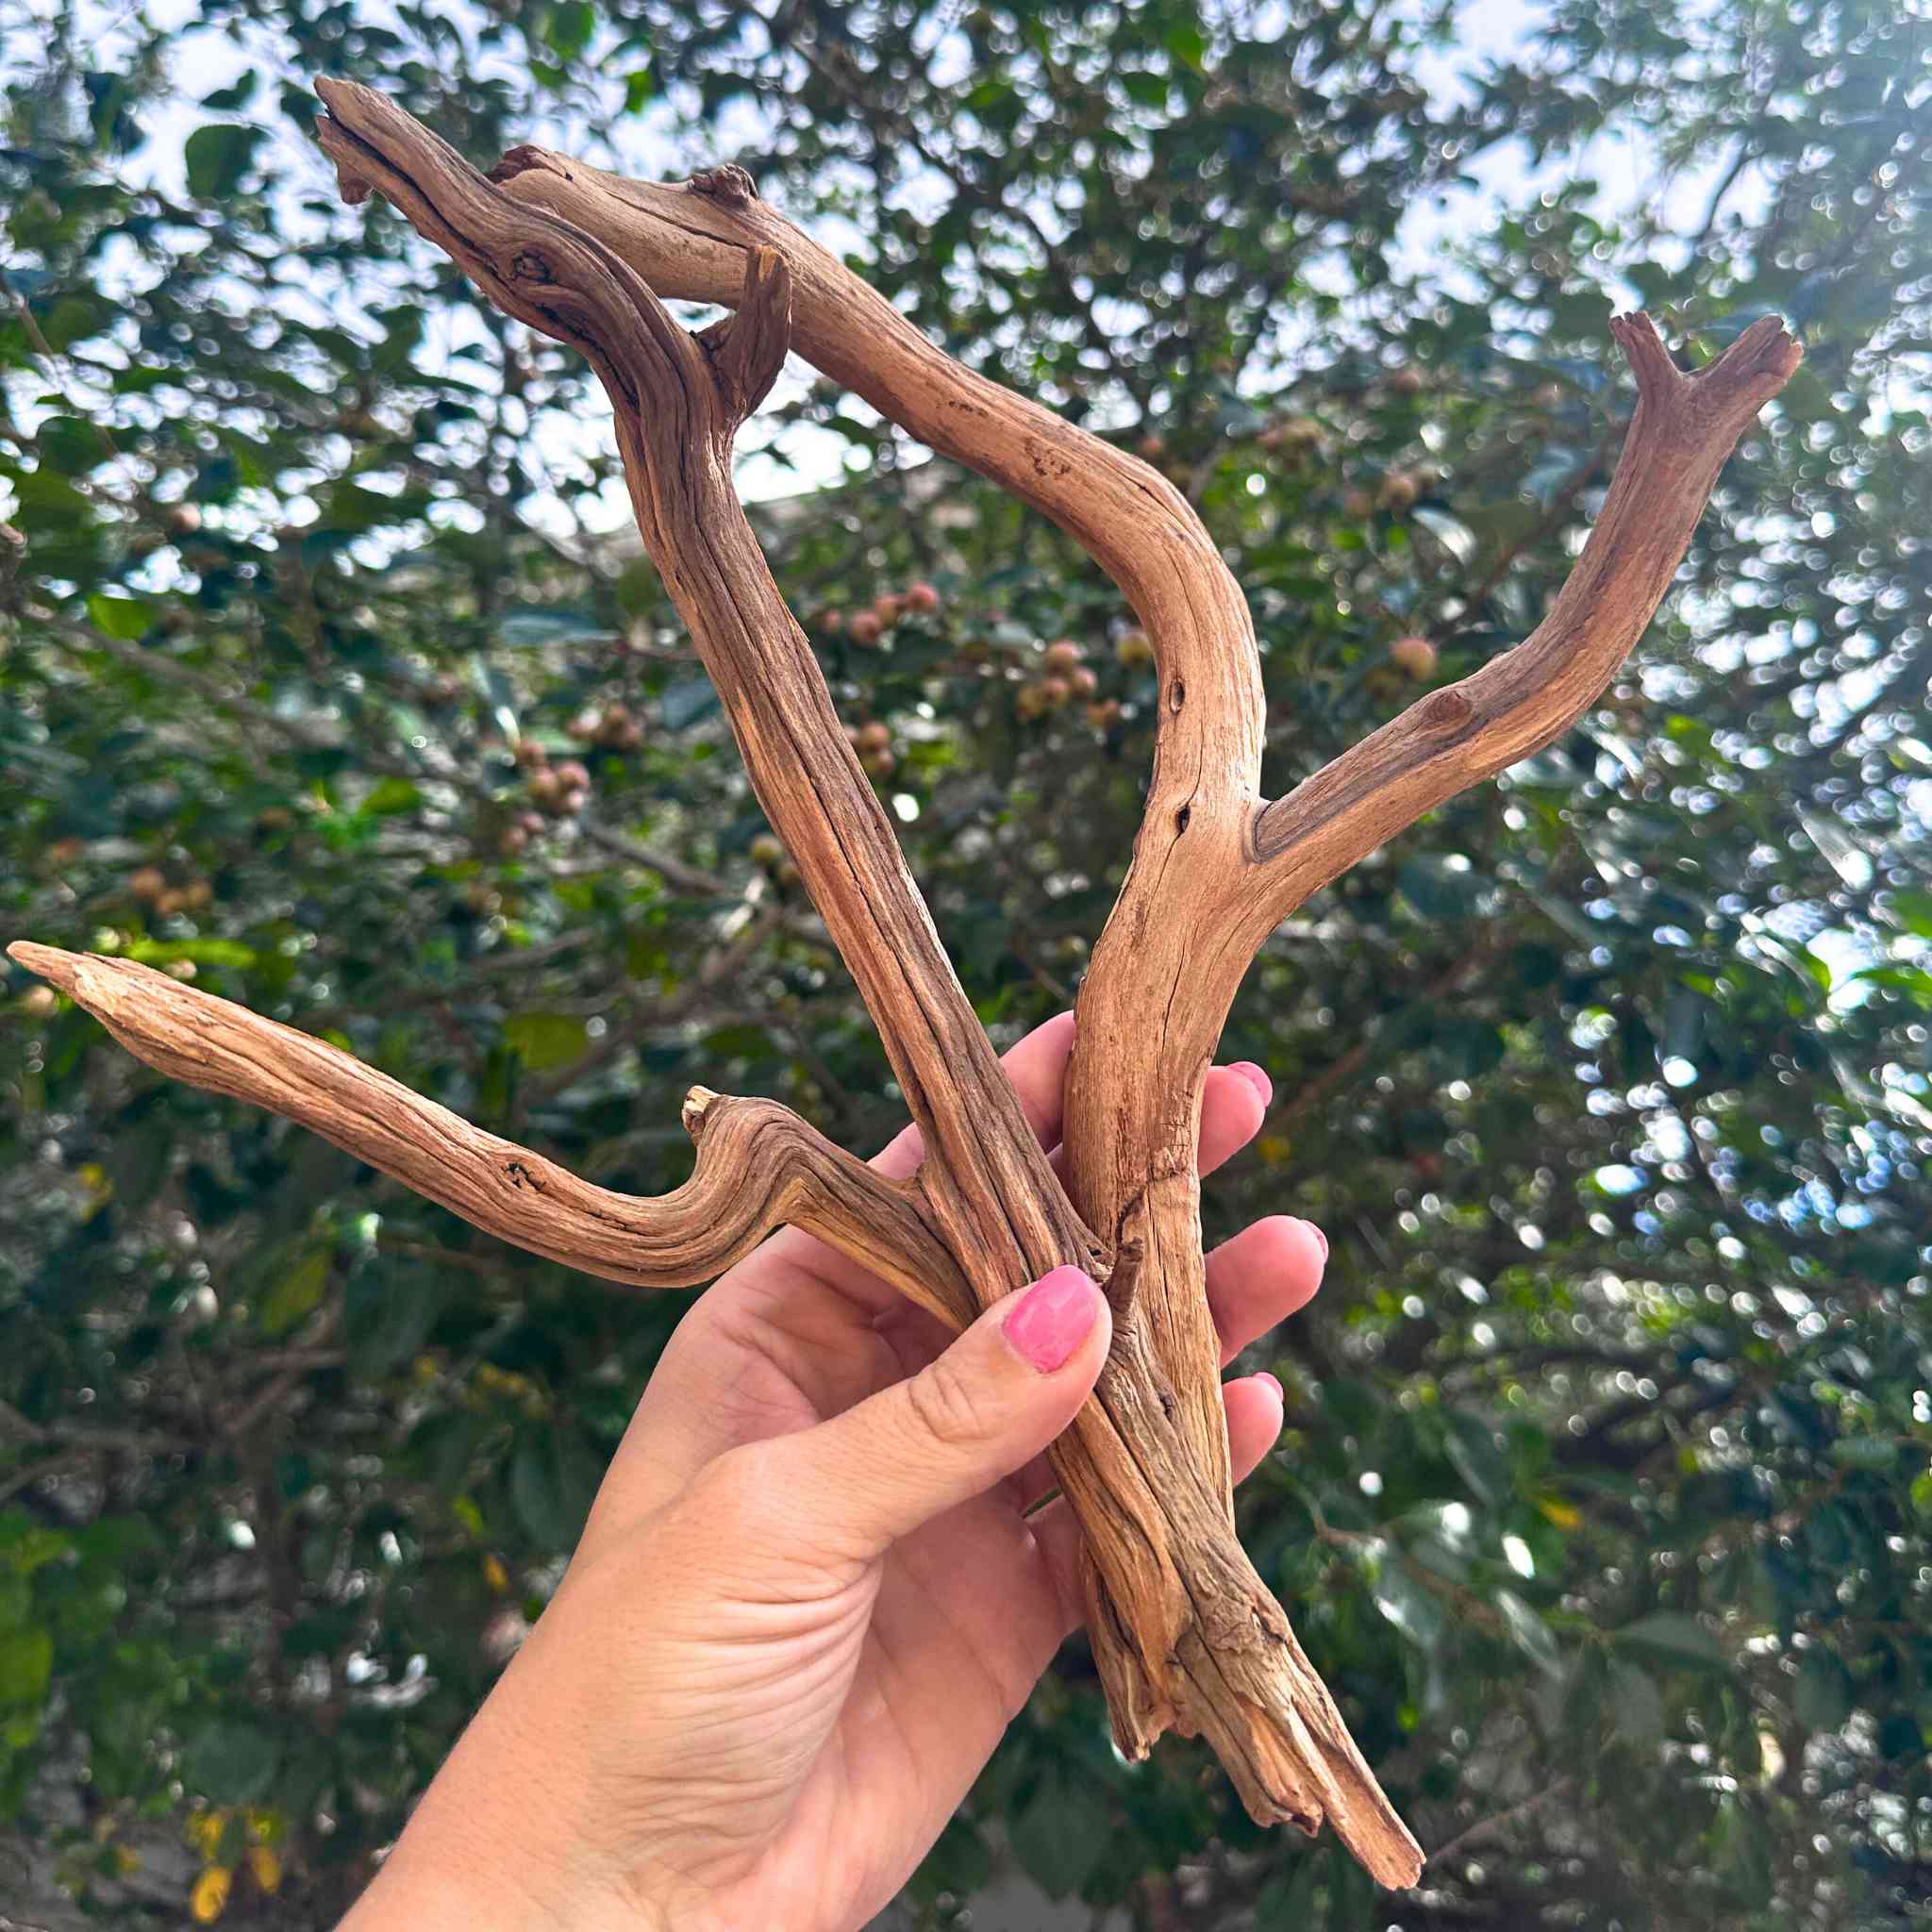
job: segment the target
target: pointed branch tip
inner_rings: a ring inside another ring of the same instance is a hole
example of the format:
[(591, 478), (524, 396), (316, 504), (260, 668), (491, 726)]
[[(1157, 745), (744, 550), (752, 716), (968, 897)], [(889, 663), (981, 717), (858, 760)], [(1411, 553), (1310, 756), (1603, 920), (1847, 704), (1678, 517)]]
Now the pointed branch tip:
[(8, 946), (8, 954), (15, 962), (58, 988), (71, 998), (75, 996), (81, 957), (62, 950), (25, 941), (17, 941)]

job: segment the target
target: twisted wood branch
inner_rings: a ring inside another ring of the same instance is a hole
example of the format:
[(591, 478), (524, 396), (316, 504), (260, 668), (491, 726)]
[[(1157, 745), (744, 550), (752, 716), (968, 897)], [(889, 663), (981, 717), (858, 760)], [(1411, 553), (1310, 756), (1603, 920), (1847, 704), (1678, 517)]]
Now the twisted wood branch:
[(487, 1133), (322, 1040), (263, 1018), (137, 962), (15, 941), (8, 953), (99, 1019), (129, 1052), (175, 1079), (267, 1108), (302, 1125), (494, 1236), (593, 1275), (640, 1288), (677, 1288), (713, 1277), (783, 1224), (802, 1225), (891, 1280), (904, 1293), (957, 1326), (972, 1319), (972, 1293), (949, 1254), (929, 1233), (909, 1185), (891, 1181), (837, 1147), (779, 1103), (691, 1090), (682, 1119), (697, 1148), (697, 1170), (685, 1185), (658, 1200), (640, 1200), (588, 1184), (534, 1152)]
[[(1170, 1725), (1208, 1737), (1256, 1819), (1316, 1828), (1325, 1817), (1377, 1879), (1412, 1883), (1421, 1858), (1233, 1532), (1215, 1341), (1203, 1290), (1195, 1149), (1202, 1082), (1239, 981), (1270, 930), (1301, 899), (1436, 804), (1559, 734), (1602, 688), (1655, 611), (1724, 458), (1799, 355), (1776, 323), (1759, 324), (1700, 375), (1678, 373), (1641, 316), (1613, 324), (1637, 374), (1640, 401), (1598, 528), (1542, 627), (1470, 678), (1434, 693), (1274, 806), (1258, 798), (1263, 705), (1254, 635), (1241, 591), (1188, 503), (1145, 465), (961, 368), (725, 167), (675, 189), (629, 182), (537, 149), (515, 149), (488, 179), (378, 94), (325, 82), (320, 135), (352, 200), (377, 189), (506, 310), (586, 354), (608, 392), (641, 533), (718, 687), (761, 804), (788, 845), (873, 1014), (927, 1148), (911, 1182), (887, 1184), (769, 1104), (697, 1098), (698, 1174), (661, 1202), (623, 1202), (471, 1128), (341, 1055), (124, 963), (16, 949), (163, 1069), (290, 1113), (493, 1232), (619, 1280), (702, 1280), (781, 1218), (810, 1227), (956, 1323), (1052, 1266), (1074, 1260), (1108, 1285), (1116, 1343), (1096, 1392), (1053, 1456), (1086, 1534), (1089, 1626), (1122, 1750), (1138, 1757)], [(883, 813), (844, 741), (813, 657), (772, 580), (729, 484), (731, 438), (772, 381), (789, 344), (924, 441), (977, 469), (1061, 524), (1120, 584), (1155, 641), (1160, 695), (1155, 767), (1133, 862), (1083, 987), (1066, 1109), (1064, 1188), (1036, 1144), (945, 957)], [(718, 302), (733, 313), (694, 337), (674, 324), (659, 295)], [(736, 1201), (713, 1182), (737, 1161), (748, 1184)], [(512, 1165), (543, 1188), (505, 1186)]]

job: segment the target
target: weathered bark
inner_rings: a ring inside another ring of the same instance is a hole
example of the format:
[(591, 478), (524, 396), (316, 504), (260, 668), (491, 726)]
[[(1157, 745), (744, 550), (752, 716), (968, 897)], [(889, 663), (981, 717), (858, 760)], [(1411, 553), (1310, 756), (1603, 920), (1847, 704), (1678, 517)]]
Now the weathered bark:
[[(1641, 398), (1599, 525), (1542, 627), (1460, 684), (1437, 691), (1280, 802), (1258, 798), (1264, 700), (1246, 602), (1190, 506), (1148, 467), (950, 361), (866, 285), (761, 202), (741, 171), (725, 167), (677, 188), (637, 185), (535, 149), (513, 150), (488, 180), (380, 95), (327, 82), (320, 135), (352, 199), (377, 190), (507, 311), (587, 355), (608, 392), (641, 533), (717, 685), (763, 808), (787, 845), (873, 1016), (925, 1143), (916, 1177), (887, 1184), (774, 1105), (695, 1093), (685, 1116), (700, 1144), (693, 1181), (659, 1202), (623, 1201), (478, 1131), (329, 1048), (127, 964), (14, 948), (165, 1072), (286, 1112), (505, 1239), (611, 1278), (649, 1285), (706, 1279), (781, 1220), (809, 1227), (955, 1324), (1054, 1266), (1075, 1262), (1108, 1286), (1117, 1339), (1096, 1393), (1052, 1455), (1086, 1536), (1090, 1631), (1123, 1751), (1139, 1757), (1168, 1726), (1208, 1737), (1256, 1819), (1316, 1828), (1324, 1817), (1382, 1883), (1412, 1883), (1422, 1859), (1234, 1534), (1216, 1341), (1204, 1293), (1195, 1146), (1203, 1082), (1238, 984), (1266, 935), (1304, 898), (1432, 807), (1558, 736), (1603, 688), (1656, 610), (1724, 458), (1799, 358), (1776, 322), (1760, 323), (1699, 375), (1677, 372), (1642, 316), (1616, 322)], [(1083, 986), (1066, 1109), (1064, 1187), (1038, 1146), (944, 954), (883, 811), (844, 741), (811, 651), (772, 579), (729, 483), (731, 441), (790, 346), (935, 448), (981, 471), (1061, 524), (1116, 580), (1155, 641), (1161, 696), (1156, 763), (1131, 868)], [(735, 312), (696, 337), (670, 319), (659, 296), (712, 300)]]

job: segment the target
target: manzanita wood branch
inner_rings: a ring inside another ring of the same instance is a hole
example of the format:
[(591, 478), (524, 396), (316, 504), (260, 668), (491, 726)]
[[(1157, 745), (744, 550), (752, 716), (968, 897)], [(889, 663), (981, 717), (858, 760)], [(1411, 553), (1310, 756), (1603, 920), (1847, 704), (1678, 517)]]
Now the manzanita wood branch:
[(134, 961), (15, 941), (8, 954), (98, 1018), (129, 1052), (175, 1079), (265, 1108), (312, 1131), (494, 1236), (593, 1275), (641, 1288), (680, 1288), (713, 1277), (785, 1224), (805, 1227), (891, 1280), (905, 1294), (958, 1327), (973, 1318), (972, 1291), (947, 1250), (930, 1235), (910, 1185), (889, 1180), (829, 1141), (780, 1103), (691, 1090), (682, 1114), (699, 1157), (691, 1180), (663, 1198), (643, 1201), (588, 1184), (538, 1154), (487, 1133), (324, 1041), (261, 1017)]
[[(466, 1124), (331, 1048), (125, 963), (14, 948), (164, 1071), (288, 1113), (494, 1233), (611, 1278), (649, 1284), (705, 1279), (781, 1219), (813, 1229), (956, 1324), (1053, 1265), (1074, 1260), (1108, 1284), (1116, 1344), (1097, 1391), (1053, 1457), (1087, 1536), (1089, 1627), (1123, 1751), (1141, 1757), (1169, 1725), (1208, 1737), (1257, 1820), (1317, 1827), (1324, 1817), (1384, 1884), (1412, 1883), (1421, 1858), (1233, 1532), (1215, 1340), (1203, 1290), (1196, 1141), (1202, 1084), (1236, 988), (1267, 933), (1300, 900), (1433, 806), (1559, 735), (1601, 690), (1655, 612), (1724, 459), (1799, 357), (1776, 323), (1759, 323), (1706, 372), (1680, 374), (1641, 315), (1613, 324), (1638, 375), (1639, 404), (1599, 525), (1546, 622), (1523, 646), (1425, 699), (1274, 806), (1258, 798), (1263, 697), (1246, 603), (1191, 508), (1147, 466), (953, 363), (871, 289), (760, 201), (742, 171), (725, 167), (675, 189), (631, 183), (533, 148), (512, 151), (488, 181), (410, 118), (368, 90), (325, 82), (320, 135), (352, 199), (376, 188), (506, 310), (586, 354), (609, 393), (641, 533), (717, 684), (756, 788), (866, 1000), (925, 1142), (924, 1164), (909, 1183), (886, 1183), (774, 1105), (695, 1094), (686, 1112), (700, 1147), (693, 1181), (657, 1203), (613, 1197)], [(976, 468), (1059, 522), (1119, 583), (1155, 641), (1161, 696), (1156, 762), (1132, 866), (1083, 986), (1066, 1108), (1064, 1188), (1036, 1144), (936, 936), (883, 812), (844, 741), (813, 656), (772, 580), (729, 484), (731, 438), (775, 375), (789, 344), (927, 443)], [(670, 319), (660, 295), (716, 301), (734, 312), (694, 337)]]
[[(1259, 792), (1264, 705), (1247, 603), (1191, 504), (1151, 466), (957, 363), (858, 276), (757, 197), (631, 181), (533, 146), (511, 149), (493, 173), (511, 193), (595, 235), (665, 295), (727, 304), (749, 252), (774, 250), (792, 271), (792, 345), (805, 358), (938, 452), (968, 465), (1048, 516), (1082, 544), (1123, 591), (1154, 644), (1158, 676), (1156, 758), (1132, 864), (1082, 982), (1065, 1108), (1063, 1172), (1071, 1199), (1100, 1235), (1139, 1251), (1132, 1311), (1117, 1306), (1116, 1325), (1142, 1348), (1197, 1465), (1228, 1495), (1216, 1340), (1206, 1303), (1194, 1158), (1202, 1085), (1240, 982), (1268, 934), (1308, 895), (1436, 805), (1559, 736), (1607, 685), (1655, 613), (1721, 467), (1745, 426), (1795, 369), (1800, 352), (1774, 318), (1755, 324), (1721, 359), (1695, 376), (1679, 374), (1641, 313), (1612, 323), (1639, 381), (1639, 404), (1599, 525), (1546, 621), (1530, 639), (1461, 683), (1436, 691), (1273, 806)], [(1142, 1667), (1145, 1649), (1116, 1628), (1095, 1578), (1088, 1621), (1122, 1749), (1138, 1757), (1174, 1717), (1171, 1673)]]

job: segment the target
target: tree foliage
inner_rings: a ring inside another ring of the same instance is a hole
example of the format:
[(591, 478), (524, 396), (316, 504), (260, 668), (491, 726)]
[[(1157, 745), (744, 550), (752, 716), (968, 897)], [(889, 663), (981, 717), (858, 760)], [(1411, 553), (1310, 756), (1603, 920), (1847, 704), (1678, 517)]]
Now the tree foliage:
[[(1165, 1), (693, 9), (638, 0), (428, 8), (204, 0), (194, 30), (65, 9), (4, 73), (0, 595), (0, 921), (14, 934), (148, 959), (313, 1032), (610, 1186), (658, 1192), (689, 1167), (676, 1103), (691, 1081), (782, 1097), (848, 1145), (875, 1145), (896, 1108), (871, 1027), (751, 801), (712, 695), (653, 574), (615, 537), (614, 462), (582, 367), (494, 314), (381, 205), (348, 213), (305, 137), (318, 72), (380, 84), (477, 159), (531, 137), (641, 173), (738, 155), (953, 353), (1140, 450), (1183, 481), (1249, 591), (1262, 640), (1275, 791), (1533, 625), (1601, 491), (1630, 401), (1603, 325), (1636, 296), (1699, 358), (1771, 308), (1805, 331), (1807, 364), (1730, 467), (1673, 598), (1624, 680), (1565, 741), (1431, 817), (1286, 924), (1249, 977), (1225, 1049), (1269, 1069), (1282, 1098), (1255, 1150), (1208, 1187), (1209, 1239), (1283, 1207), (1322, 1223), (1334, 1247), (1322, 1301), (1257, 1356), (1288, 1384), (1289, 1436), (1244, 1498), (1245, 1537), (1436, 1862), (1417, 1895), (1375, 1898), (1335, 1846), (1255, 1831), (1195, 1746), (1121, 1766), (1082, 1648), (1071, 1645), (910, 1890), (914, 1910), (945, 1924), (1001, 1864), (1151, 1926), (1902, 1926), (1932, 1900), (1932, 1387), (1927, 1322), (1932, 779), (1925, 158), (1932, 26), (1875, 4), (1557, 2), (1512, 57), (1458, 56), (1449, 8)], [(19, 974), (0, 1033), (0, 1893), (134, 1922), (331, 1923), (543, 1600), (682, 1297), (633, 1297), (506, 1250), (281, 1123), (159, 1080)], [(1120, 600), (1061, 537), (821, 384), (791, 381), (768, 417), (773, 463), (824, 487), (762, 520), (981, 1016), (1004, 1038), (1064, 1005), (1127, 858), (1151, 740), (1152, 678)], [(939, 608), (874, 608), (921, 581)]]

